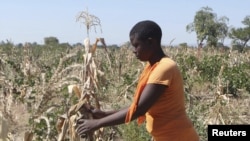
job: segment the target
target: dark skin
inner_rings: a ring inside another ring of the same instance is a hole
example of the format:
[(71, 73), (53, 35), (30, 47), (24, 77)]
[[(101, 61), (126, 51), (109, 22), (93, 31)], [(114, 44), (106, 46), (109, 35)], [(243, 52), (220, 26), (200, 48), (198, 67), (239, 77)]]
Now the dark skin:
[[(92, 110), (92, 112), (96, 119), (92, 120), (83, 119), (79, 119), (77, 122), (77, 131), (80, 136), (88, 132), (96, 130), (102, 127), (112, 126), (125, 123), (125, 118), (128, 111), (129, 107), (127, 107), (116, 111), (111, 111), (105, 112), (98, 110)], [(159, 41), (158, 41), (154, 39), (150, 38), (144, 41), (142, 41), (138, 40), (136, 36), (130, 36), (130, 40), (134, 48), (133, 52), (138, 59), (142, 61), (147, 61), (149, 62), (151, 66), (166, 56), (161, 48)], [(167, 86), (158, 84), (147, 84), (144, 89), (141, 95), (138, 105), (137, 109), (134, 114), (133, 113), (132, 120), (133, 120), (145, 114), (150, 108), (158, 99), (161, 95), (166, 90)]]

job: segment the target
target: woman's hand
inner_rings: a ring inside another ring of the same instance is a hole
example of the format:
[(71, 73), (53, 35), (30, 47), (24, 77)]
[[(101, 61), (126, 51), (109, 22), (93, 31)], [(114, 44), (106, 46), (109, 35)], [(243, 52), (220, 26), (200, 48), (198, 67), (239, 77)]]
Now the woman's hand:
[(106, 115), (106, 112), (105, 112), (90, 105), (88, 105), (84, 108), (87, 108), (88, 112), (92, 114), (94, 119), (99, 119), (104, 117), (108, 115)]
[(98, 124), (98, 120), (92, 120), (84, 119), (80, 119), (76, 121), (78, 122), (77, 123), (76, 130), (79, 136), (84, 136), (86, 133), (94, 131), (100, 128)]
[(91, 109), (90, 111), (92, 114), (94, 119), (98, 119), (102, 118), (106, 116), (106, 113), (105, 112), (100, 110), (101, 109)]

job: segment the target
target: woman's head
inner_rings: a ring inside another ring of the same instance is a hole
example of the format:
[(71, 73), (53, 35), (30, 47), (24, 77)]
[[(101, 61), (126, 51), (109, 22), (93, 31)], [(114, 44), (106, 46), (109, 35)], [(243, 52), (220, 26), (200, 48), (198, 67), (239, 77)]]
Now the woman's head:
[(134, 25), (130, 32), (129, 37), (130, 35), (130, 39), (133, 35), (133, 38), (136, 38), (141, 41), (144, 41), (151, 38), (152, 39), (154, 39), (160, 44), (162, 36), (162, 32), (160, 26), (156, 23), (153, 21), (147, 20), (143, 20), (145, 21), (141, 21)]
[(154, 22), (149, 20), (145, 20), (145, 21), (138, 22), (138, 23), (134, 25), (130, 32), (130, 39), (132, 46), (133, 44), (134, 49), (133, 51), (137, 58), (142, 61), (148, 61), (153, 60), (159, 56), (159, 53), (162, 53), (161, 46), (161, 41), (162, 33), (161, 29), (158, 24), (157, 24)]

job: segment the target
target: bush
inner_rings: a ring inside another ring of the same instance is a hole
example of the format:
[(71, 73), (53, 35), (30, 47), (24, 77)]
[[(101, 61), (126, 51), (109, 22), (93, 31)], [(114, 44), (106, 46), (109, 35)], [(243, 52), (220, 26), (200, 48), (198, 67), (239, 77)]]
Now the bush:
[(246, 89), (250, 94), (250, 76), (249, 71), (250, 73), (250, 67), (249, 63), (246, 62), (241, 64), (235, 65), (231, 67), (228, 64), (226, 67), (223, 74), (224, 81), (227, 83), (225, 88), (224, 89), (225, 92), (228, 93), (232, 94), (236, 96), (238, 91), (238, 89)]

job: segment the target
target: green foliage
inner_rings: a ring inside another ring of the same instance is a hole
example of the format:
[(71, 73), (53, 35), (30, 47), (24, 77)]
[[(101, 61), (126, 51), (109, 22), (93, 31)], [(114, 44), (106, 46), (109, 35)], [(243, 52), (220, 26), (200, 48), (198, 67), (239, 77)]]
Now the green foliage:
[[(214, 55), (210, 56), (206, 55), (202, 59), (198, 60), (199, 59), (195, 56), (191, 54), (186, 55), (184, 54), (177, 54), (174, 59), (178, 62), (181, 71), (186, 85), (186, 92), (190, 92), (193, 86), (197, 83), (203, 84), (208, 83), (218, 84), (218, 76), (220, 71), (223, 66), (224, 68), (222, 72), (222, 79), (224, 86), (224, 92), (232, 94), (236, 96), (238, 91), (238, 89), (246, 89), (246, 91), (250, 92), (250, 80), (247, 78), (250, 78), (250, 67), (249, 62), (231, 62), (231, 58), (223, 54), (221, 55)], [(190, 76), (190, 72), (197, 74), (195, 75)], [(194, 69), (192, 70), (189, 69)]]
[(234, 40), (232, 41), (234, 45), (239, 46), (244, 48), (245, 46), (246, 48), (248, 41), (249, 43), (250, 37), (250, 16), (246, 16), (242, 22), (243, 25), (244, 23), (245, 27), (236, 28), (232, 27), (234, 28), (231, 28), (229, 35), (230, 38)]
[(121, 127), (123, 131), (122, 138), (126, 141), (150, 141), (151, 138), (148, 132), (146, 131), (145, 124), (139, 125), (137, 124), (136, 120), (133, 121), (128, 124), (122, 125), (119, 126)]
[(45, 45), (55, 45), (59, 44), (59, 40), (55, 37), (45, 37), (44, 40)]
[[(49, 127), (44, 118), (37, 119), (35, 120), (31, 118), (30, 118), (29, 122), (31, 123), (29, 124), (33, 126), (33, 132), (37, 135), (36, 140), (37, 141), (44, 141), (44, 139), (55, 140), (58, 133), (57, 134), (56, 125), (55, 127), (58, 117), (56, 117), (60, 114), (62, 114), (62, 111), (55, 111), (52, 113), (48, 113), (43, 117), (47, 117), (48, 121), (50, 125)], [(50, 132), (47, 131), (49, 130)]]
[(12, 53), (14, 45), (12, 42), (9, 41), (5, 42), (7, 43), (3, 42), (0, 44), (0, 48), (2, 52), (9, 56), (13, 54)]
[(245, 49), (243, 45), (242, 44), (238, 42), (234, 42), (234, 45), (232, 46), (232, 50), (237, 50), (237, 51), (242, 53), (243, 51), (244, 53), (244, 49)]
[(188, 46), (187, 43), (180, 43), (179, 46), (184, 50), (186, 50)]
[(228, 29), (227, 22), (230, 20), (226, 17), (225, 16), (218, 19), (216, 13), (213, 13), (212, 9), (209, 7), (202, 7), (201, 10), (197, 11), (193, 22), (186, 26), (186, 30), (189, 32), (191, 32), (195, 31), (197, 36), (197, 40), (199, 41), (199, 45), (203, 44), (203, 41), (207, 41), (207, 44), (210, 46), (216, 46), (217, 42), (220, 40), (224, 40), (224, 39), (227, 35)]
[(249, 62), (246, 62), (238, 64), (232, 66), (228, 65), (226, 67), (223, 74), (224, 81), (227, 83), (224, 89), (225, 92), (228, 93), (232, 94), (236, 96), (237, 96), (238, 89), (246, 89), (250, 94), (250, 76), (249, 71), (250, 73), (250, 67)]
[(180, 64), (179, 67), (180, 65), (180, 70), (182, 73), (184, 81), (185, 79), (186, 81), (189, 77), (187, 73), (190, 68), (196, 68), (198, 64), (198, 58), (195, 56), (191, 54), (189, 55), (181, 54), (177, 54), (174, 59), (175, 59), (176, 62)]
[(205, 121), (199, 118), (201, 117), (197, 116), (200, 112), (204, 113), (204, 112), (208, 111), (209, 106), (205, 105), (202, 105), (198, 103), (201, 101), (197, 100), (192, 100), (194, 99), (190, 100), (190, 99), (186, 101), (188, 102), (194, 101), (196, 102), (191, 104), (194, 105), (198, 105), (195, 107), (187, 109), (187, 113), (190, 118), (193, 122), (194, 127), (199, 135), (201, 141), (205, 141), (207, 136), (207, 127), (203, 122)]
[(206, 56), (201, 60), (203, 61), (199, 62), (197, 70), (200, 72), (200, 75), (203, 81), (206, 82), (204, 81), (215, 82), (217, 79), (218, 74), (219, 76), (219, 72), (221, 68), (221, 67), (223, 64), (223, 60), (222, 56), (216, 55), (214, 56)]

